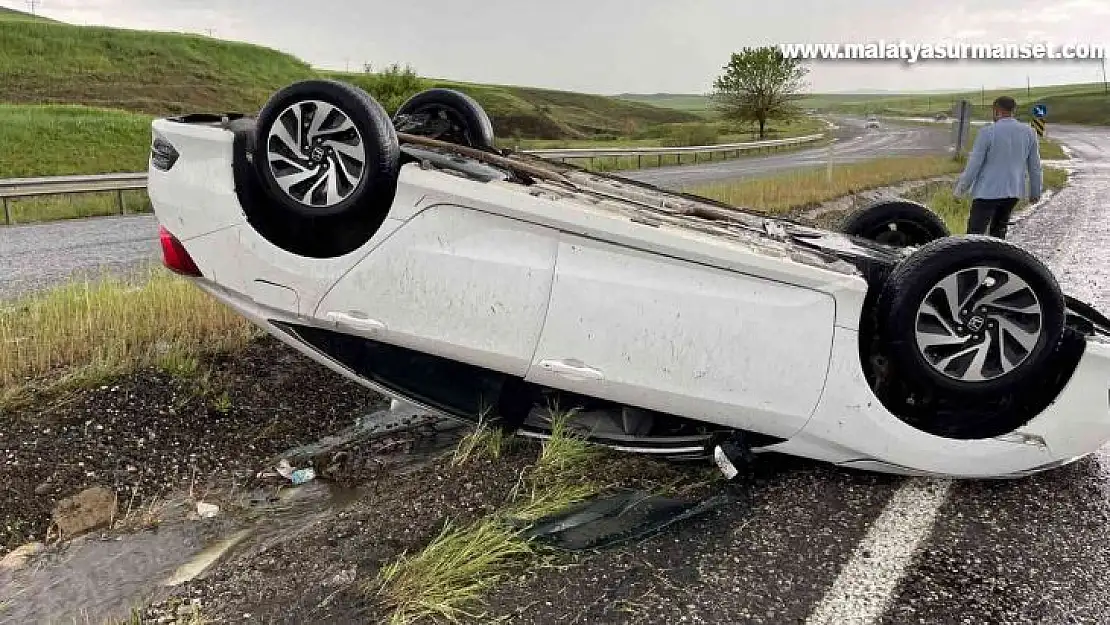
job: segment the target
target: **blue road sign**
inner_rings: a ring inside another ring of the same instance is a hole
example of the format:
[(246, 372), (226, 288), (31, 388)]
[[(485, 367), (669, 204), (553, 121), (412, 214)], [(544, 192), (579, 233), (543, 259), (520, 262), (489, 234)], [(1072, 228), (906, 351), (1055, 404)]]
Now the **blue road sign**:
[(1033, 107), (1032, 111), (1032, 115), (1036, 118), (1043, 118), (1047, 116), (1047, 109), (1046, 105), (1042, 104), (1038, 104)]

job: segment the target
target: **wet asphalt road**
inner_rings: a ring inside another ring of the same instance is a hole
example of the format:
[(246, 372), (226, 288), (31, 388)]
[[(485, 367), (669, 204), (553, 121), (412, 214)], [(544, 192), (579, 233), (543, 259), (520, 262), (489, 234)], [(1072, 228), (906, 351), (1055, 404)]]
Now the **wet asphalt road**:
[(0, 292), (0, 299), (15, 297), (65, 282), (74, 277), (98, 274), (102, 272), (121, 273), (156, 259), (160, 251), (156, 220), (150, 215), (93, 218), (60, 222), (11, 226), (0, 226)]
[[(835, 120), (839, 127), (831, 133), (837, 140), (830, 145), (834, 164), (849, 164), (879, 157), (912, 156), (950, 153), (950, 130), (948, 125), (897, 125), (885, 122), (881, 129), (866, 129), (864, 120), (855, 118), (840, 118)], [(786, 170), (827, 166), (830, 154), (830, 147), (817, 147), (762, 157), (751, 157), (713, 162), (696, 166), (670, 166), (623, 172), (622, 176), (667, 188), (678, 189), (696, 185), (770, 174)]]
[[(151, 215), (139, 216), (97, 218), (22, 226), (0, 227), (0, 275), (5, 278), (0, 285), (0, 299), (11, 298), (64, 282), (73, 276), (103, 271), (120, 272), (158, 258), (157, 223)], [(835, 162), (852, 162), (878, 157), (944, 151), (947, 134), (943, 128), (887, 125), (879, 130), (866, 130), (861, 119), (837, 119), (839, 128), (832, 132), (838, 137), (835, 149)], [(676, 186), (769, 173), (787, 169), (823, 165), (829, 155), (825, 147), (786, 153), (754, 156), (693, 166), (672, 167), (626, 172), (622, 175), (666, 186)]]

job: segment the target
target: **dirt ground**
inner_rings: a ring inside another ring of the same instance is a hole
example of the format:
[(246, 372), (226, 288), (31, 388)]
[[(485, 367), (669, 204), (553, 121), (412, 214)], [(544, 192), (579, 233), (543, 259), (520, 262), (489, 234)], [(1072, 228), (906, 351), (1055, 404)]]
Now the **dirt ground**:
[[(449, 458), (466, 429), (416, 428), (304, 455), (297, 466), (314, 465), (318, 479), (295, 489), (273, 471), (274, 460), (287, 451), (348, 430), (358, 417), (387, 408), (388, 402), (267, 337), (238, 355), (212, 358), (201, 364), (208, 377), (181, 379), (148, 369), (7, 415), (0, 444), (6, 471), (6, 487), (0, 490), (0, 528), (4, 529), (1, 555), (26, 542), (43, 540), (49, 545), (47, 562), (67, 562), (66, 580), (101, 590), (59, 591), (60, 581), (40, 573), (0, 581), (11, 588), (29, 589), (7, 617), (38, 618), (74, 608), (93, 612), (93, 618), (123, 618), (136, 602), (146, 606), (147, 622), (162, 622), (180, 606), (197, 601), (207, 622), (383, 622), (389, 613), (364, 587), (382, 567), (402, 554), (419, 552), (447, 523), (462, 526), (505, 505), (511, 491), (539, 455), (539, 442), (517, 439), (499, 460), (479, 459), (454, 467)], [(120, 571), (122, 590), (113, 587), (111, 566), (98, 569), (103, 558), (140, 557), (176, 562), (157, 535), (191, 545), (193, 552), (245, 529), (250, 534), (202, 577), (175, 587), (139, 589), (135, 577), (166, 574), (171, 568)], [(92, 486), (111, 488), (118, 496), (117, 517), (140, 518), (113, 529), (100, 529), (70, 542), (59, 542), (50, 520), (56, 502)], [(677, 482), (702, 484), (716, 473), (710, 467), (608, 454), (598, 463), (597, 474), (624, 488), (654, 489)], [(490, 605), (490, 611), (506, 617), (519, 609), (510, 593)], [(218, 517), (201, 520), (195, 513), (197, 500), (219, 504)], [(118, 538), (132, 545), (109, 555), (87, 556)], [(555, 566), (574, 563), (580, 556), (564, 552), (552, 555)], [(529, 568), (507, 589), (528, 588)], [(127, 603), (112, 608), (115, 590)], [(569, 574), (561, 582), (574, 585), (576, 577)]]
[(205, 489), (249, 482), (260, 469), (259, 461), (350, 425), (354, 416), (371, 412), (389, 403), (383, 397), (348, 381), (271, 339), (264, 339), (233, 357), (214, 357), (202, 363), (202, 370), (211, 370), (208, 380), (175, 378), (155, 370), (144, 370), (108, 383), (1, 415), (0, 452), (5, 473), (0, 491), (0, 556), (22, 543), (46, 539), (52, 510), (59, 500), (96, 485), (116, 491), (122, 512), (176, 491)]

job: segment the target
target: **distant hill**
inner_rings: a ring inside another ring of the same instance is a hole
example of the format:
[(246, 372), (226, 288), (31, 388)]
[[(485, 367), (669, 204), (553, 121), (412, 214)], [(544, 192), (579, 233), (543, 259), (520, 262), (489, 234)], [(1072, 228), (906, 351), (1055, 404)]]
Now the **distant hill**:
[(195, 111), (257, 111), (274, 90), (299, 79), (321, 76), (341, 78), (364, 86), (388, 108), (419, 89), (432, 85), (450, 86), (473, 95), (490, 112), (498, 135), (550, 139), (618, 135), (650, 125), (696, 121), (700, 118), (691, 113), (603, 96), (526, 87), (461, 83), (436, 78), (405, 82), (409, 92), (395, 93), (396, 84), (375, 75), (323, 72), (289, 54), (261, 46), (215, 39), (198, 35), (78, 26), (42, 19), (12, 10), (4, 10), (0, 52), (0, 102), (19, 104), (82, 104), (156, 115)]
[(627, 93), (614, 96), (619, 99), (697, 114), (704, 116), (712, 113), (708, 97), (701, 94), (682, 94), (668, 93), (640, 94)]
[(33, 21), (52, 22), (57, 23), (55, 20), (13, 9), (0, 6), (0, 22), (9, 21)]

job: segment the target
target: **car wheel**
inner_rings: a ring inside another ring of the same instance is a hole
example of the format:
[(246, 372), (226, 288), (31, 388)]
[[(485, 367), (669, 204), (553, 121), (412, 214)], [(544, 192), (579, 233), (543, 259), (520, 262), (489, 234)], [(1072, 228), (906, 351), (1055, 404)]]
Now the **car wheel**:
[(951, 399), (990, 399), (1021, 390), (1024, 382), (1043, 373), (1042, 366), (1050, 359), (1064, 332), (1066, 306), (1061, 289), (1049, 270), (1033, 256), (1016, 245), (994, 238), (975, 235), (943, 239), (926, 244), (895, 268), (884, 285), (878, 304), (880, 336), (900, 377), (909, 383), (940, 391)]
[(397, 132), (427, 137), (459, 145), (496, 152), (494, 131), (490, 118), (478, 102), (464, 93), (449, 89), (438, 88), (426, 90), (415, 95), (400, 106), (394, 116), (393, 122)]
[(918, 246), (934, 240), (950, 236), (950, 232), (942, 219), (923, 204), (906, 200), (898, 199), (877, 201), (849, 215), (843, 222), (840, 229), (845, 234), (861, 237), (879, 243), (897, 247)]
[(252, 159), (255, 173), (272, 207), (295, 218), (336, 218), (364, 212), (387, 212), (395, 194), (400, 158), (399, 142), (388, 113), (366, 92), (350, 84), (329, 80), (306, 80), (285, 87), (272, 95), (258, 116)]

